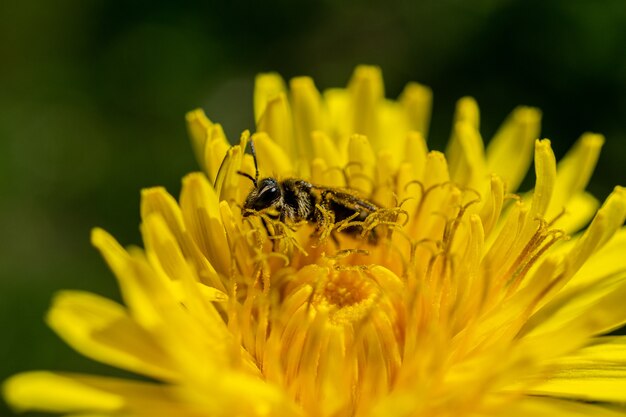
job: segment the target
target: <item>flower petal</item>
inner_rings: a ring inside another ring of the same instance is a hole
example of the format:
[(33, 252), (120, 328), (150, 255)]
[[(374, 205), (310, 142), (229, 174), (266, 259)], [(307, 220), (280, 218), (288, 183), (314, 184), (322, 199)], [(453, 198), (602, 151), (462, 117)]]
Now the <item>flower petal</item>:
[(410, 82), (404, 89), (400, 97), (400, 101), (408, 116), (409, 128), (414, 131), (419, 132), (425, 139), (428, 135), (428, 131), (430, 120), (432, 104), (432, 91), (430, 88), (414, 82)]
[[(215, 189), (220, 201), (233, 201), (238, 202), (243, 201), (242, 190), (250, 186), (250, 180), (238, 174), (242, 167), (244, 151), (244, 146), (240, 145), (236, 145), (229, 148), (217, 174), (214, 185)], [(249, 132), (245, 131), (243, 137), (243, 142), (246, 143)], [(254, 172), (251, 174), (254, 178)]]
[[(568, 202), (562, 217), (558, 218), (554, 223), (555, 226), (569, 234), (574, 233), (578, 231), (589, 223), (596, 213), (601, 203), (592, 195), (586, 192), (580, 192), (569, 198)], [(561, 213), (556, 213), (554, 215), (550, 215), (546, 218), (552, 220)]]
[(602, 367), (592, 363), (580, 368), (570, 366), (560, 371), (553, 375), (545, 382), (528, 390), (529, 394), (550, 396), (575, 399), (589, 401), (601, 401), (623, 403), (626, 401), (626, 365), (622, 364), (620, 366), (614, 365), (610, 367)]
[(219, 202), (216, 192), (208, 182), (205, 176), (199, 173), (193, 173), (186, 176), (183, 180), (183, 187), (181, 192), (180, 203), (182, 214), (188, 229), (200, 249), (218, 272), (227, 275), (230, 267), (230, 254), (223, 225), (219, 213)]
[(153, 337), (130, 318), (122, 306), (112, 301), (94, 294), (77, 291), (65, 291), (56, 295), (46, 318), (48, 324), (66, 343), (85, 356), (113, 366), (161, 379), (172, 380), (177, 374), (167, 356), (159, 347)]
[(557, 179), (554, 200), (551, 205), (552, 211), (556, 214), (562, 207), (566, 205), (569, 198), (584, 190), (593, 172), (597, 162), (601, 148), (604, 143), (604, 136), (597, 134), (585, 133), (559, 162), (557, 169)]
[[(626, 276), (623, 274), (612, 279), (594, 283), (585, 287), (565, 291), (533, 315), (518, 335), (524, 339), (523, 345), (534, 346), (539, 357), (553, 358), (571, 352), (586, 342), (590, 337), (610, 331), (626, 323), (626, 306), (623, 301), (626, 296)], [(550, 343), (556, 340), (560, 343)]]
[(356, 68), (349, 83), (348, 88), (350, 95), (350, 109), (351, 133), (364, 135), (371, 141), (375, 148), (379, 149), (380, 132), (379, 131), (379, 115), (378, 111), (384, 97), (384, 88), (381, 69), (375, 66), (369, 66), (361, 65)]
[(12, 377), (3, 384), (3, 394), (9, 404), (18, 411), (25, 411), (29, 410), (57, 412), (80, 412), (84, 411), (109, 412), (120, 410), (124, 407), (124, 401), (122, 397), (113, 393), (105, 392), (82, 384), (76, 380), (48, 372), (39, 371), (19, 374)]
[(503, 179), (508, 193), (515, 192), (524, 178), (532, 161), (534, 141), (539, 137), (541, 117), (541, 113), (538, 109), (529, 107), (517, 107), (509, 116), (499, 129), (489, 144), (486, 151), (487, 165), (488, 172), (497, 174)]
[(473, 97), (463, 97), (456, 102), (456, 108), (454, 118), (454, 127), (457, 123), (462, 122), (468, 123), (471, 127), (478, 131), (480, 126), (480, 114), (478, 105), (476, 101)]
[(485, 203), (481, 209), (480, 214), (484, 230), (485, 237), (489, 237), (490, 234), (499, 220), (504, 200), (504, 184), (500, 176), (492, 175), (490, 183), (490, 191), (486, 199)]
[(202, 109), (197, 109), (187, 113), (186, 118), (189, 135), (192, 141), (193, 148), (200, 165), (213, 182), (222, 160), (229, 146), (228, 141), (222, 129), (221, 125), (212, 123), (206, 116)]
[(349, 158), (349, 171), (348, 171), (350, 182), (348, 186), (361, 192), (365, 195), (370, 195), (373, 187), (375, 160), (375, 155), (368, 138), (362, 135), (351, 135), (349, 142), (348, 150)]
[(287, 154), (280, 145), (271, 140), (266, 133), (262, 132), (253, 134), (251, 139), (254, 143), (256, 149), (258, 166), (261, 177), (279, 177), (284, 178), (295, 174), (292, 163), (294, 159)]
[(532, 204), (530, 213), (531, 219), (538, 215), (543, 217), (550, 203), (553, 192), (556, 179), (556, 161), (549, 140), (545, 139), (535, 141), (535, 162), (536, 182), (533, 194)]
[(623, 225), (626, 218), (626, 188), (618, 186), (614, 189), (596, 215), (592, 222), (576, 245), (572, 250), (569, 256), (570, 264), (570, 273), (573, 274), (582, 266), (587, 259), (607, 242), (617, 231)]
[(404, 162), (411, 164), (415, 178), (423, 181), (424, 174), (426, 166), (426, 162), (428, 153), (428, 149), (423, 135), (417, 132), (408, 132), (405, 144)]
[(258, 75), (255, 80), (254, 93), (254, 109), (255, 121), (258, 123), (265, 111), (268, 102), (274, 99), (280, 94), (286, 92), (285, 82), (279, 74), (272, 72), (270, 73), (262, 73)]
[(564, 417), (617, 417), (624, 416), (624, 412), (615, 411), (599, 405), (590, 404), (577, 401), (571, 401), (555, 398), (529, 397), (527, 396), (506, 406), (504, 413), (507, 417), (526, 417), (530, 416), (539, 417), (551, 417), (555, 416)]
[(333, 168), (343, 168), (346, 162), (339, 152), (336, 145), (324, 132), (317, 131), (312, 133), (311, 138), (312, 140), (313, 154), (315, 158), (319, 158), (325, 161), (326, 165)]
[(208, 140), (209, 135), (209, 131), (213, 124), (208, 118), (202, 109), (196, 109), (187, 113), (186, 117), (188, 133), (189, 134), (194, 152), (201, 167), (206, 168), (204, 162), (205, 146)]
[(381, 138), (377, 143), (373, 143), (376, 152), (390, 152), (393, 167), (396, 169), (405, 156), (403, 151), (406, 147), (407, 134), (409, 130), (408, 120), (403, 108), (399, 103), (389, 100), (383, 100), (380, 106), (379, 113), (379, 131), (384, 133), (384, 139)]
[(486, 174), (483, 141), (476, 127), (470, 122), (464, 121), (460, 121), (455, 124), (454, 131), (448, 147), (446, 153), (451, 179), (463, 187), (467, 187), (481, 192), (486, 185)]
[(290, 106), (285, 93), (279, 93), (277, 96), (269, 100), (266, 105), (265, 110), (257, 123), (257, 132), (264, 132), (293, 160), (298, 160), (298, 151), (293, 136), (293, 124)]
[(179, 242), (183, 240), (182, 236), (184, 228), (184, 223), (181, 211), (175, 199), (162, 187), (155, 187), (141, 190), (141, 204), (140, 208), (142, 220), (154, 213), (158, 213), (166, 223), (169, 229), (176, 237)]
[(290, 86), (294, 133), (294, 139), (297, 150), (297, 157), (300, 159), (308, 159), (312, 153), (311, 138), (312, 131), (326, 131), (326, 122), (327, 116), (322, 105), (321, 96), (314, 83), (310, 77), (297, 77), (290, 80)]
[(205, 171), (212, 183), (214, 183), (223, 160), (230, 146), (230, 145), (222, 129), (221, 125), (215, 124), (210, 132), (210, 137), (205, 147), (204, 160)]
[(621, 228), (607, 243), (587, 260), (569, 283), (569, 286), (574, 286), (585, 285), (606, 278), (611, 277), (621, 272), (626, 271), (626, 256), (623, 256), (626, 245), (626, 228)]

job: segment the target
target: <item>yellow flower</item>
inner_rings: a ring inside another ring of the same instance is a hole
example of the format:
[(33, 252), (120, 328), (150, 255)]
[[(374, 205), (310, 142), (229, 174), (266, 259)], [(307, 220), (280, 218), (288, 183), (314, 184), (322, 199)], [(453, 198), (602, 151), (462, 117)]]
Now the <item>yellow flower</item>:
[[(287, 89), (279, 75), (265, 74), (257, 77), (254, 102), (258, 133), (242, 135), (239, 145), (230, 146), (221, 128), (197, 109), (187, 115), (189, 129), (203, 172), (186, 176), (178, 202), (161, 187), (142, 191), (141, 212), (144, 249), (125, 249), (99, 228), (91, 236), (119, 281), (125, 306), (86, 292), (68, 291), (56, 295), (46, 321), (68, 344), (87, 357), (148, 377), (142, 381), (46, 372), (21, 373), (4, 383), (4, 396), (14, 408), (104, 416), (518, 416), (535, 415), (600, 416), (623, 415), (626, 398), (626, 336), (602, 336), (626, 322), (626, 230), (622, 227), (626, 214), (626, 189), (617, 187), (601, 206), (584, 190), (595, 165), (604, 137), (586, 133), (557, 165), (549, 140), (537, 140), (541, 115), (536, 108), (517, 107), (485, 148), (479, 132), (479, 110), (473, 98), (459, 100), (447, 152), (427, 151), (426, 142), (432, 95), (427, 87), (410, 83), (397, 101), (386, 100), (379, 67), (358, 66), (347, 88), (318, 92), (310, 78), (294, 78)], [(237, 171), (255, 176), (252, 156), (244, 152), (251, 139), (255, 145), (261, 177), (301, 178), (323, 187), (341, 187), (377, 203), (381, 208), (358, 222), (361, 234), (340, 232), (329, 211), (322, 224), (283, 224), (262, 213), (243, 218), (240, 207), (251, 189), (251, 181)], [(514, 195), (533, 159), (537, 181), (533, 191)]]

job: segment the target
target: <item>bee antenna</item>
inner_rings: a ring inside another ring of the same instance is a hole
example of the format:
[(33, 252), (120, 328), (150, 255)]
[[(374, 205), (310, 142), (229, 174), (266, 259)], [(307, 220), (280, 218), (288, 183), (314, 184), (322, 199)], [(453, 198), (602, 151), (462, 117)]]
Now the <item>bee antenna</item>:
[(237, 175), (238, 174), (245, 177), (249, 179), (253, 182), (254, 186), (257, 187), (257, 183), (256, 179), (249, 174), (241, 171), (237, 171)]
[(253, 139), (252, 141), (251, 139), (250, 144), (251, 152), (253, 157), (255, 168), (255, 178), (253, 181), (256, 186), (259, 176), (259, 172), (257, 158), (256, 152)]

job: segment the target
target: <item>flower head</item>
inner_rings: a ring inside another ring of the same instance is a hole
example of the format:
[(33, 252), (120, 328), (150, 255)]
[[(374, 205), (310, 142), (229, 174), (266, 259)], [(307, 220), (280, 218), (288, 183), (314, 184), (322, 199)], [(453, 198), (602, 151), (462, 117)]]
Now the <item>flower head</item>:
[[(265, 74), (257, 77), (254, 104), (258, 132), (242, 134), (239, 144), (230, 147), (222, 129), (197, 109), (186, 116), (194, 148), (204, 172), (185, 176), (179, 201), (160, 188), (144, 189), (141, 202), (142, 231), (145, 249), (123, 249), (108, 233), (96, 228), (91, 237), (119, 281), (125, 306), (86, 292), (68, 291), (56, 296), (46, 320), (69, 345), (88, 357), (151, 378), (150, 383), (83, 375), (34, 372), (17, 375), (4, 384), (4, 395), (15, 408), (104, 415), (251, 416), (418, 416), (617, 415), (626, 397), (626, 337), (602, 335), (626, 323), (626, 231), (622, 227), (626, 214), (626, 189), (617, 187), (601, 206), (585, 190), (604, 139), (599, 134), (585, 134), (557, 165), (549, 140), (537, 140), (541, 115), (536, 108), (517, 107), (485, 148), (479, 130), (479, 110), (473, 98), (462, 98), (458, 104), (446, 154), (426, 149), (431, 90), (411, 82), (397, 101), (386, 100), (379, 68), (358, 66), (347, 88), (319, 93), (310, 77), (294, 78), (287, 89), (279, 75)], [(265, 210), (241, 211), (257, 179), (272, 178), (284, 189), (294, 177), (308, 203), (307, 216), (285, 216), (283, 211), (299, 203), (289, 200)], [(536, 181), (533, 191), (514, 195), (534, 159)], [(256, 161), (245, 151), (252, 141), (256, 150)]]

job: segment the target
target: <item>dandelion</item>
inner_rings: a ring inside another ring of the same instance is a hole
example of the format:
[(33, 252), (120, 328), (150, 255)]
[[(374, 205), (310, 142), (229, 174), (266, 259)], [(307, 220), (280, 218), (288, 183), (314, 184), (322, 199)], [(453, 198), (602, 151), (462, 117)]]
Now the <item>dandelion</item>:
[[(459, 100), (446, 154), (426, 149), (431, 103), (430, 89), (411, 82), (397, 101), (385, 100), (381, 71), (376, 67), (358, 66), (346, 89), (332, 89), (320, 94), (309, 77), (294, 78), (287, 88), (280, 76), (265, 73), (257, 78), (254, 101), (256, 134), (243, 133), (238, 144), (230, 146), (221, 127), (198, 110), (188, 113), (187, 120), (194, 148), (204, 172), (185, 176), (178, 201), (161, 188), (145, 189), (141, 196), (141, 228), (145, 249), (123, 248), (105, 231), (95, 228), (91, 238), (118, 279), (125, 305), (82, 291), (64, 291), (55, 297), (46, 322), (72, 347), (89, 358), (145, 376), (139, 380), (36, 371), (16, 375), (4, 383), (4, 396), (15, 409), (104, 416), (516, 416), (536, 415), (609, 416), (626, 414), (626, 337), (606, 335), (626, 322), (626, 230), (622, 227), (626, 214), (626, 189), (617, 187), (601, 206), (585, 189), (604, 139), (601, 135), (586, 133), (557, 165), (549, 140), (539, 140), (540, 111), (522, 106), (514, 110), (485, 148), (479, 130), (479, 110), (473, 98)], [(263, 212), (243, 217), (241, 207), (252, 186), (255, 169), (253, 158), (246, 150), (251, 140), (255, 145), (261, 178), (301, 178), (320, 186), (350, 190), (380, 207), (364, 219), (349, 219), (362, 233), (346, 233), (328, 211), (319, 223), (286, 224)], [(536, 179), (533, 191), (515, 194), (533, 160)]]

